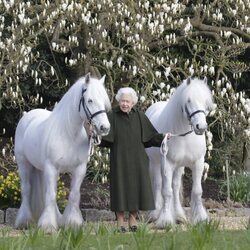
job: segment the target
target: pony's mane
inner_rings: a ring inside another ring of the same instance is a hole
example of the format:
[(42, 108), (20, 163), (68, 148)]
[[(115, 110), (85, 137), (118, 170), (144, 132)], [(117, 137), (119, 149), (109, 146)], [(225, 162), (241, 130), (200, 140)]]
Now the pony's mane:
[(70, 135), (77, 131), (72, 131), (72, 128), (71, 128), (75, 121), (81, 120), (79, 112), (79, 105), (82, 94), (83, 89), (87, 88), (87, 90), (84, 94), (86, 98), (90, 97), (94, 97), (97, 101), (104, 102), (106, 111), (107, 110), (111, 109), (111, 105), (106, 91), (104, 85), (100, 83), (98, 79), (90, 77), (90, 83), (85, 83), (85, 77), (81, 77), (76, 81), (64, 95), (60, 101), (55, 106), (46, 122), (46, 129), (44, 137), (47, 137), (44, 141), (49, 143), (55, 139), (61, 138), (61, 134), (65, 134), (66, 133)]
[(84, 85), (84, 78), (81, 78), (75, 82), (63, 96), (60, 101), (56, 104), (52, 112), (55, 114), (63, 112), (65, 114), (68, 110), (72, 108), (71, 106), (75, 107), (77, 103), (78, 102), (79, 102), (81, 95), (81, 91)]
[(57, 105), (54, 108), (52, 112), (53, 116), (56, 116), (58, 120), (62, 120), (57, 122), (60, 122), (58, 123), (73, 122), (69, 120), (68, 121), (64, 121), (70, 117), (71, 117), (73, 111), (75, 111), (79, 112), (79, 104), (83, 89), (87, 88), (86, 97), (93, 96), (98, 100), (104, 101), (105, 107), (106, 110), (110, 110), (111, 106), (110, 101), (106, 92), (105, 87), (101, 84), (100, 83), (98, 79), (94, 78), (90, 79), (91, 83), (87, 85), (85, 82), (85, 77), (81, 77), (76, 81), (64, 95)]
[(197, 78), (192, 78), (190, 83), (185, 79), (176, 89), (174, 93), (170, 98), (165, 104), (164, 108), (162, 110), (156, 125), (159, 131), (168, 132), (163, 129), (168, 128), (172, 132), (187, 132), (185, 127), (189, 122), (184, 123), (183, 118), (184, 118), (183, 113), (184, 108), (186, 103), (187, 103), (188, 99), (196, 101), (204, 106), (205, 112), (213, 109), (214, 107), (213, 99), (212, 94), (209, 88), (206, 83), (202, 80)]
[(179, 85), (173, 95), (170, 99), (171, 102), (171, 100), (175, 101), (180, 100), (183, 102), (186, 102), (188, 98), (195, 100), (196, 100), (202, 103), (206, 102), (206, 105), (208, 109), (212, 109), (213, 107), (213, 99), (212, 94), (207, 84), (202, 80), (198, 78), (192, 78), (190, 83), (188, 85), (187, 80), (183, 81), (181, 85)]
[[(96, 100), (98, 100), (102, 102), (104, 102), (105, 108), (106, 112), (107, 111), (111, 110), (111, 105), (110, 100), (107, 93), (105, 89), (105, 86), (99, 82), (99, 80), (95, 78), (92, 78), (91, 80), (91, 84), (89, 84), (88, 89), (88, 90), (86, 93), (86, 98), (93, 96), (94, 96)], [(79, 81), (86, 81), (82, 78), (80, 78)]]

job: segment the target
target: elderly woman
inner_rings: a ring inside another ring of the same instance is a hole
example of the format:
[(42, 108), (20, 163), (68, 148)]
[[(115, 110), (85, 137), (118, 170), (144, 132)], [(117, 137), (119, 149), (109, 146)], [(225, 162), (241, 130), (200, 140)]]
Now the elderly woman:
[[(129, 211), (129, 217), (128, 222), (130, 231), (137, 231), (137, 221), (136, 219), (138, 210), (154, 210), (154, 201), (149, 172), (149, 164), (147, 155), (144, 148), (154, 146), (159, 147), (165, 135), (158, 133), (144, 113), (138, 110), (134, 106), (138, 100), (136, 93), (131, 87), (120, 88), (117, 93), (116, 98), (120, 106), (115, 107), (109, 115), (109, 120), (111, 125), (111, 129), (108, 135), (102, 138), (101, 146), (110, 147), (110, 188), (111, 210), (116, 213), (118, 227), (121, 232), (126, 232), (124, 217), (124, 212)], [(167, 134), (168, 138), (171, 136)]]

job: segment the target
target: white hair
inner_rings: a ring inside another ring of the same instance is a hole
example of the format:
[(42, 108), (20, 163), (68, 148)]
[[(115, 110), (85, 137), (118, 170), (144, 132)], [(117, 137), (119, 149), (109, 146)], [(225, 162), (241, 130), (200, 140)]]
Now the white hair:
[(137, 104), (138, 98), (138, 97), (134, 89), (130, 87), (122, 87), (124, 88), (120, 88), (117, 93), (115, 97), (118, 102), (121, 100), (122, 95), (126, 94), (131, 96), (132, 98), (132, 100), (135, 106), (136, 102)]

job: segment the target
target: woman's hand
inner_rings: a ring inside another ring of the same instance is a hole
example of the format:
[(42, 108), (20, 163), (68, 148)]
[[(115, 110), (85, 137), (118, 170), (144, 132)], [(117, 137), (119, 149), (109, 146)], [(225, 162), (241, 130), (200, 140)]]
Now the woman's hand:
[(85, 122), (84, 125), (84, 127), (88, 136), (92, 136), (93, 132), (93, 127), (89, 122)]
[(166, 137), (168, 141), (172, 136), (172, 134), (170, 133), (166, 133), (165, 135), (165, 139)]

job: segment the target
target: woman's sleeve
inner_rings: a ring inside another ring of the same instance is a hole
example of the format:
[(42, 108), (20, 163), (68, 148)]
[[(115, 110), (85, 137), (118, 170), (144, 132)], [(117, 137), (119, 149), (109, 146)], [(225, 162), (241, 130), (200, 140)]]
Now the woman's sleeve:
[(154, 127), (148, 118), (143, 112), (139, 112), (139, 116), (141, 121), (142, 131), (142, 141), (145, 147), (160, 147), (162, 142), (164, 138), (164, 135), (159, 133), (158, 132)]
[(144, 142), (144, 146), (145, 148), (152, 147), (160, 147), (162, 142), (164, 138), (164, 135), (162, 134), (157, 133), (149, 140), (150, 141)]

